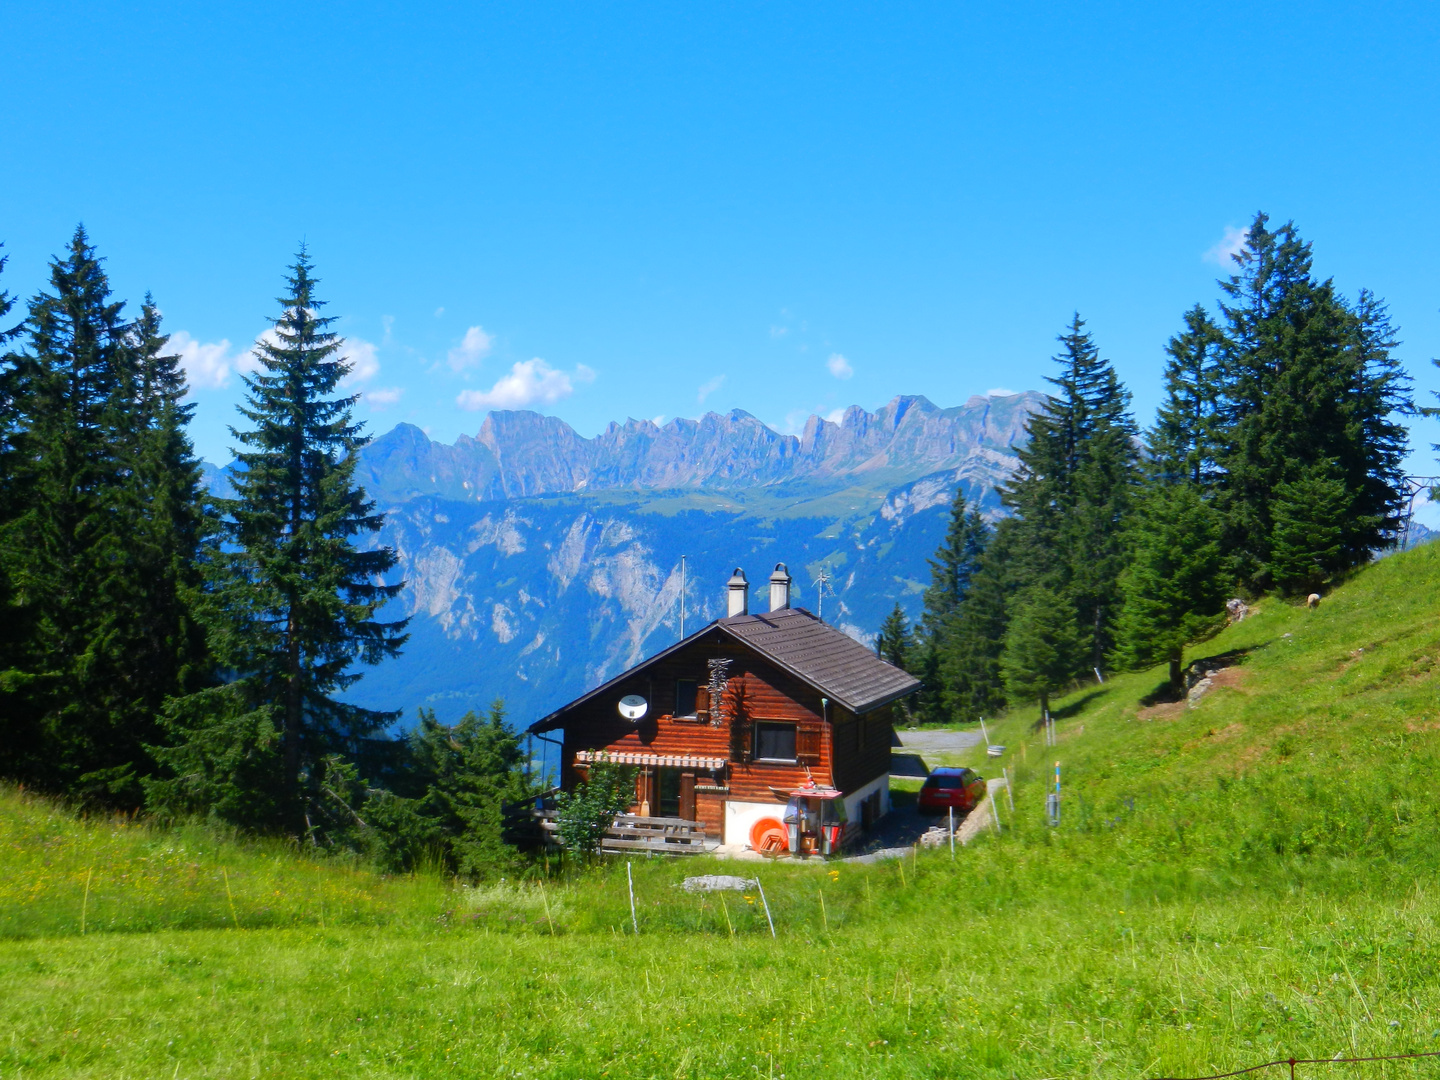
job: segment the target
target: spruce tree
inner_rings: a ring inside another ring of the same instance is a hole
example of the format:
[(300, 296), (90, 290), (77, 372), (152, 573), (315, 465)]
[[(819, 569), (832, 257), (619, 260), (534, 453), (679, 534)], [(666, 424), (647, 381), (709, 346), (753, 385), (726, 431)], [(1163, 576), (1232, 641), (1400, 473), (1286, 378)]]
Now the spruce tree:
[[(25, 610), (19, 602), (13, 582), (16, 563), (18, 536), (16, 530), (22, 507), (18, 480), (19, 454), (17, 443), (23, 438), (21, 397), (16, 367), (20, 359), (7, 352), (0, 354), (0, 775), (18, 777), (24, 771), (22, 763), (35, 759), (36, 721), (35, 710), (26, 693), (27, 677), (22, 653), (29, 637)], [(23, 324), (12, 325), (9, 321), (17, 300), (6, 290), (0, 288), (0, 348), (6, 348), (23, 331)], [(8, 263), (8, 255), (0, 254), (0, 276)]]
[(139, 320), (127, 324), (87, 235), (79, 228), (65, 257), (52, 262), (50, 287), (31, 302), (26, 351), (9, 356), (0, 379), (4, 413), (3, 479), (6, 511), (0, 525), (8, 598), (6, 675), (0, 680), (13, 757), (6, 770), (39, 786), (110, 805), (133, 807), (142, 799), (139, 781), (153, 766), (146, 747), (159, 735), (158, 712), (204, 662), (205, 642), (191, 618), (200, 520), (198, 474), (185, 430), (190, 418), (177, 358), (165, 355), (158, 311), (148, 297)]
[(377, 842), (386, 848), (387, 860), (395, 869), (413, 869), (418, 862), (439, 852), (451, 871), (471, 877), (508, 863), (515, 854), (502, 838), (503, 806), (534, 796), (536, 789), (524, 773), (525, 754), (518, 735), (506, 724), (503, 702), (496, 700), (484, 717), (469, 711), (455, 726), (443, 725), (426, 709), (407, 741), (409, 761), (403, 785), (415, 792), (410, 798), (385, 794), (370, 797), (365, 808), (366, 820), (377, 827)]
[(1267, 216), (1259, 213), (1251, 227), (1233, 275), (1221, 282), (1224, 341), (1221, 351), (1222, 398), (1221, 501), (1227, 524), (1226, 545), (1255, 589), (1273, 585), (1274, 501), (1281, 485), (1315, 477), (1316, 470), (1332, 472), (1350, 494), (1350, 512), (1339, 543), (1320, 569), (1327, 575), (1357, 564), (1394, 538), (1404, 501), (1401, 481), (1407, 434), (1395, 418), (1413, 411), (1408, 379), (1392, 352), (1397, 343), (1383, 304), (1365, 292), (1353, 308), (1340, 297), (1331, 281), (1313, 277), (1311, 246), (1300, 238), (1292, 222), (1271, 231)]
[(951, 504), (946, 534), (930, 562), (931, 583), (924, 593), (924, 608), (913, 649), (912, 671), (923, 683), (915, 706), (920, 718), (926, 722), (937, 723), (952, 719), (943, 674), (957, 611), (967, 594), (990, 535), (990, 529), (977, 509), (968, 509), (962, 488), (958, 488)]
[(6, 373), (8, 407), (13, 411), (11, 483), (14, 513), (7, 530), (11, 581), (27, 627), (20, 676), (10, 683), (20, 694), (19, 711), (30, 719), (21, 741), (30, 756), (17, 770), (34, 784), (100, 802), (133, 807), (140, 797), (137, 777), (150, 767), (144, 745), (154, 734), (156, 702), (137, 692), (136, 681), (155, 658), (137, 638), (142, 611), (136, 600), (146, 585), (134, 559), (133, 519), (125, 509), (135, 463), (135, 359), (121, 302), (114, 300), (98, 257), (83, 228), (77, 228), (65, 256), (51, 262), (50, 292), (42, 292), (29, 304), (26, 350), (13, 356)]
[(1028, 444), (1017, 449), (1021, 467), (999, 493), (1018, 521), (1012, 551), (1021, 584), (1039, 585), (1070, 598), (1089, 658), (1077, 661), (1077, 671), (1100, 664), (1110, 645), (1111, 627), (1119, 606), (1118, 579), (1125, 563), (1124, 525), (1139, 474), (1135, 424), (1129, 410), (1130, 397), (1109, 362), (1102, 358), (1078, 313), (1060, 339), (1059, 375), (1048, 379), (1058, 390), (1027, 422)]
[(1087, 642), (1076, 623), (1074, 603), (1067, 597), (1043, 584), (1033, 586), (1020, 596), (1006, 633), (1001, 663), (1008, 697), (1013, 705), (1025, 700), (1038, 702), (1043, 716), (1048, 713), (1050, 698), (1073, 681), (1075, 670), (1084, 663)]
[(1154, 470), (1168, 483), (1185, 481), (1204, 489), (1213, 486), (1218, 477), (1219, 433), (1218, 411), (1222, 391), (1219, 354), (1224, 336), (1198, 303), (1185, 314), (1186, 331), (1171, 338), (1166, 349), (1168, 356), (1164, 376), (1165, 396), (1158, 411), (1156, 423), (1149, 434), (1148, 443)]
[(1017, 563), (1012, 554), (1017, 522), (1006, 518), (996, 526), (979, 559), (964, 599), (950, 617), (945, 633), (945, 649), (939, 664), (945, 714), (955, 720), (971, 722), (1002, 710), (1006, 700), (1001, 658), (1009, 614), (1007, 604), (1018, 588)]
[(362, 550), (355, 541), (380, 529), (384, 519), (354, 480), (357, 453), (368, 441), (351, 416), (356, 397), (335, 395), (350, 367), (315, 290), (311, 263), (303, 247), (290, 270), (273, 340), (256, 344), (261, 370), (246, 377), (247, 403), (240, 411), (251, 427), (233, 433), (243, 448), (237, 455), (234, 499), (218, 501), (223, 518), (219, 541), (207, 550), (211, 576), (208, 627), (220, 668), (230, 681), (179, 702), (169, 715), (172, 745), (160, 754), (174, 778), (151, 786), (151, 800), (158, 808), (203, 810), (243, 824), (280, 829), (321, 843), (323, 818), (340, 799), (330, 778), (362, 741), (378, 734), (399, 714), (370, 710), (343, 701), (337, 696), (361, 677), (356, 665), (372, 665), (399, 653), (405, 620), (381, 622), (375, 614), (403, 586), (380, 583), (396, 561), (392, 548)]
[(946, 534), (934, 556), (928, 560), (931, 572), (931, 583), (924, 593), (923, 631), (929, 638), (942, 637), (945, 623), (964, 599), (989, 536), (989, 529), (978, 509), (968, 510), (962, 487), (957, 489), (951, 504)]
[(1354, 495), (1331, 464), (1322, 462), (1309, 467), (1296, 479), (1278, 484), (1272, 511), (1274, 527), (1267, 570), (1273, 583), (1286, 595), (1304, 594), (1319, 587), (1340, 563), (1345, 541), (1353, 515)]
[(881, 659), (903, 670), (907, 670), (913, 661), (914, 637), (903, 609), (898, 601), (882, 624), (876, 642), (876, 652)]
[(120, 511), (125, 521), (132, 588), (127, 651), (146, 660), (129, 675), (129, 693), (145, 713), (149, 735), (159, 738), (154, 723), (169, 698), (197, 689), (206, 681), (209, 656), (205, 634), (197, 612), (202, 588), (200, 561), (202, 545), (216, 524), (207, 511), (201, 487), (201, 470), (187, 431), (195, 406), (184, 401), (188, 387), (177, 355), (165, 353), (169, 338), (161, 329), (160, 312), (147, 293), (139, 315), (128, 331), (127, 406), (124, 416), (127, 465), (122, 482)]
[(1213, 632), (1223, 620), (1227, 591), (1220, 544), (1221, 522), (1196, 485), (1187, 481), (1172, 485), (1153, 483), (1139, 502), (1131, 531), (1131, 559), (1120, 581), (1124, 602), (1117, 625), (1116, 665), (1135, 670), (1160, 662), (1167, 662), (1169, 683), (1174, 691), (1182, 690), (1183, 648)]

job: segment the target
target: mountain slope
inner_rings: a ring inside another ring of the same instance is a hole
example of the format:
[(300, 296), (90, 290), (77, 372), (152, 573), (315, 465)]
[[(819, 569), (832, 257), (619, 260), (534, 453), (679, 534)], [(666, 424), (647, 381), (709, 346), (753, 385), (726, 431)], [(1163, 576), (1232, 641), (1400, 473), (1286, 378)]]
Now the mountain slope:
[(1440, 545), (1431, 543), (1375, 561), (1324, 598), (1315, 611), (1267, 597), (1254, 615), (1186, 653), (1187, 664), (1211, 675), (1208, 691), (1191, 703), (1152, 701), (1164, 669), (1111, 677), (1104, 686), (1087, 686), (1055, 705), (1060, 745), (1046, 751), (1035, 731), (1033, 706), (991, 725), (991, 741), (1010, 747), (1001, 761), (973, 754), (967, 762), (990, 774), (1007, 764), (1017, 771), (1023, 816), (1038, 829), (1053, 758), (1063, 759), (1067, 831), (1104, 836), (1138, 862), (1195, 859), (1235, 865), (1256, 860), (1359, 856), (1434, 865), (1440, 808), (1432, 792), (1440, 767)]
[(395, 605), (413, 619), (404, 656), (368, 672), (350, 696), (376, 708), (432, 708), (447, 721), (502, 696), (518, 722), (541, 715), (679, 638), (683, 557), (688, 629), (719, 615), (723, 584), (738, 565), (758, 584), (782, 561), (796, 578), (796, 601), (865, 640), (898, 600), (915, 616), (956, 487), (993, 516), (1000, 511), (993, 487), (1012, 471), (1025, 417), (1040, 395), (973, 399), (957, 409), (940, 409), (923, 398), (898, 398), (873, 414), (851, 407), (837, 424), (813, 416), (800, 436), (779, 435), (743, 411), (657, 425), (631, 420), (587, 441), (557, 419), (519, 412), (490, 414), (476, 438), (438, 444), (403, 424), (366, 447), (357, 474), (388, 516), (378, 542), (394, 546), (407, 588)]
[[(994, 489), (1019, 463), (1013, 451), (1043, 394), (972, 397), (960, 407), (942, 409), (922, 397), (899, 397), (872, 413), (852, 406), (835, 422), (812, 415), (800, 435), (780, 435), (743, 410), (666, 423), (629, 420), (586, 440), (561, 420), (531, 412), (492, 412), (473, 439), (464, 435), (452, 445), (432, 441), (418, 428), (404, 423), (375, 439), (361, 453), (356, 476), (387, 517), (376, 543), (392, 545), (400, 557), (394, 576), (408, 586), (387, 611), (411, 616), (410, 640), (401, 657), (367, 671), (348, 696), (367, 707), (406, 710), (406, 725), (426, 706), (448, 721), (503, 697), (517, 722), (541, 715), (677, 639), (680, 630), (682, 559), (688, 629), (719, 614), (723, 584), (738, 565), (758, 584), (782, 561), (796, 578), (795, 601), (866, 641), (897, 601), (915, 618), (956, 488), (993, 519), (1002, 512)], [(227, 470), (206, 467), (211, 491), (228, 494)]]

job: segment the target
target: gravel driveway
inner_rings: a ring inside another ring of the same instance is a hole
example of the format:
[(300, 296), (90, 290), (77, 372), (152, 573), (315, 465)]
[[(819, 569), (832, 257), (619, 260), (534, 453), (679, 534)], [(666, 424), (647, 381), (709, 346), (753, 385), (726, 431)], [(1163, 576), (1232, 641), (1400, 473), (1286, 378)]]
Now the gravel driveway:
[(977, 727), (973, 730), (946, 730), (932, 729), (896, 730), (904, 752), (937, 759), (927, 762), (932, 768), (937, 765), (950, 763), (945, 759), (980, 744), (983, 738)]

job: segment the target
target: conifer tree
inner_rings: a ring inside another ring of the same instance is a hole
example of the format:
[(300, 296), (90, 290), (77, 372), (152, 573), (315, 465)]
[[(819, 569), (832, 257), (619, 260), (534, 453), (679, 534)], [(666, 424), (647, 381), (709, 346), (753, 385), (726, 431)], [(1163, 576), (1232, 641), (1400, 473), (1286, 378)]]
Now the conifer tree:
[(1227, 591), (1220, 544), (1221, 522), (1196, 485), (1187, 481), (1176, 484), (1153, 483), (1139, 502), (1131, 534), (1131, 559), (1120, 581), (1124, 602), (1117, 625), (1116, 663), (1122, 668), (1139, 669), (1162, 661), (1169, 664), (1168, 678), (1174, 692), (1182, 689), (1183, 648), (1214, 631), (1223, 619)]
[(1223, 431), (1221, 501), (1227, 524), (1226, 543), (1254, 588), (1272, 585), (1275, 495), (1282, 485), (1316, 477), (1316, 470), (1332, 472), (1350, 494), (1350, 512), (1338, 546), (1322, 568), (1326, 575), (1364, 561), (1371, 551), (1388, 543), (1398, 527), (1404, 498), (1401, 481), (1407, 434), (1395, 418), (1413, 411), (1407, 376), (1392, 354), (1397, 341), (1383, 304), (1366, 292), (1352, 309), (1336, 292), (1333, 282), (1313, 278), (1311, 246), (1300, 238), (1292, 222), (1271, 231), (1267, 215), (1256, 215), (1232, 276), (1221, 282), (1224, 341), (1221, 353)]
[(950, 617), (945, 636), (946, 648), (939, 664), (945, 714), (952, 719), (969, 722), (999, 711), (1006, 704), (1001, 658), (1009, 614), (1007, 605), (1019, 586), (1016, 576), (1017, 563), (1012, 554), (1017, 521), (1005, 518), (994, 529), (979, 560), (964, 599)]
[(6, 578), (14, 585), (7, 624), (12, 634), (7, 676), (0, 684), (17, 751), (13, 774), (45, 787), (111, 805), (137, 806), (141, 796), (138, 780), (153, 767), (146, 748), (158, 735), (157, 717), (167, 697), (184, 690), (186, 676), (203, 663), (206, 643), (191, 619), (200, 510), (195, 463), (185, 429), (190, 417), (177, 358), (165, 355), (158, 311), (148, 297), (139, 321), (127, 323), (85, 232), (79, 228), (65, 257), (52, 262), (50, 289), (31, 302), (26, 352), (11, 355), (3, 373), (5, 521)]
[(273, 338), (255, 346), (262, 370), (246, 377), (248, 431), (231, 430), (244, 448), (237, 455), (236, 498), (220, 501), (222, 542), (210, 546), (211, 582), (208, 627), (221, 669), (232, 673), (229, 682), (184, 699), (169, 714), (172, 745), (159, 753), (174, 778), (151, 785), (152, 803), (163, 810), (200, 809), (240, 823), (284, 830), (320, 842), (323, 816), (340, 798), (329, 778), (362, 740), (376, 735), (399, 714), (361, 708), (336, 697), (361, 677), (356, 664), (372, 665), (399, 653), (405, 620), (381, 622), (375, 614), (402, 586), (380, 583), (396, 562), (393, 549), (362, 550), (355, 540), (378, 530), (384, 519), (354, 480), (357, 451), (368, 441), (351, 417), (354, 396), (334, 396), (350, 366), (316, 295), (311, 263), (303, 247), (291, 268)]
[(977, 509), (968, 509), (962, 487), (957, 489), (951, 505), (946, 534), (934, 557), (928, 560), (931, 571), (931, 583), (924, 595), (923, 632), (932, 639), (942, 637), (945, 623), (964, 599), (989, 535), (989, 528)]
[(1209, 488), (1217, 481), (1219, 448), (1218, 411), (1222, 391), (1219, 353), (1224, 337), (1198, 303), (1185, 314), (1186, 331), (1171, 338), (1166, 349), (1168, 358), (1164, 375), (1165, 397), (1157, 413), (1157, 422), (1149, 434), (1148, 443), (1155, 471), (1167, 482), (1185, 481), (1202, 488)]
[[(27, 681), (21, 654), (28, 636), (24, 609), (19, 603), (13, 583), (18, 536), (15, 530), (21, 513), (17, 471), (19, 466), (17, 442), (22, 437), (16, 366), (19, 360), (8, 352), (0, 354), (0, 775), (20, 776), (23, 762), (34, 759), (35, 722), (33, 706), (26, 700), (25, 685)], [(23, 331), (23, 324), (10, 324), (16, 300), (8, 291), (0, 288), (0, 350), (6, 347)], [(8, 255), (0, 254), (0, 276), (8, 261)]]
[(1110, 629), (1119, 607), (1118, 577), (1125, 564), (1124, 525), (1138, 476), (1135, 423), (1129, 412), (1130, 396), (1108, 361), (1103, 360), (1078, 313), (1060, 339), (1059, 375), (1048, 379), (1058, 390), (1027, 422), (1028, 444), (1016, 450), (1022, 465), (999, 494), (1018, 519), (1012, 548), (1019, 580), (1026, 585), (1040, 585), (1071, 598), (1080, 632), (1088, 642), (1089, 664), (1079, 660), (1077, 670), (1100, 663), (1110, 644)]
[(135, 692), (135, 677), (154, 658), (136, 643), (137, 595), (144, 586), (133, 560), (133, 538), (124, 505), (134, 463), (134, 360), (121, 302), (114, 300), (102, 266), (82, 226), (77, 228), (65, 256), (51, 262), (50, 292), (42, 292), (30, 303), (26, 350), (13, 356), (6, 374), (8, 407), (13, 410), (12, 489), (16, 513), (8, 529), (12, 586), (28, 620), (21, 667), (22, 708), (32, 719), (23, 741), (32, 756), (18, 769), (30, 782), (97, 801), (134, 806), (140, 797), (135, 777), (149, 768), (144, 746), (155, 730), (154, 704)]
[(1321, 586), (1339, 563), (1352, 516), (1353, 494), (1329, 462), (1309, 466), (1297, 479), (1278, 484), (1272, 511), (1274, 526), (1268, 569), (1270, 578), (1282, 592), (1290, 595), (1306, 593)]
[(876, 652), (881, 659), (903, 670), (907, 670), (913, 661), (914, 637), (903, 609), (898, 601), (882, 624), (876, 643)]
[(1050, 697), (1073, 681), (1075, 671), (1084, 663), (1086, 642), (1076, 622), (1073, 601), (1041, 583), (1031, 587), (1020, 597), (1006, 632), (1001, 663), (1008, 697), (1012, 705), (1024, 701), (1038, 701), (1042, 716), (1048, 713)]
[(946, 534), (930, 561), (931, 583), (924, 593), (924, 609), (912, 651), (910, 672), (920, 679), (922, 686), (915, 708), (922, 720), (937, 723), (951, 719), (943, 672), (958, 609), (967, 594), (990, 535), (990, 529), (977, 509), (968, 509), (962, 488), (958, 488), (951, 504)]
[(124, 407), (116, 419), (126, 453), (116, 509), (125, 529), (128, 621), (116, 631), (125, 635), (124, 651), (140, 661), (126, 674), (125, 692), (145, 718), (145, 731), (152, 741), (159, 736), (156, 720), (169, 698), (200, 687), (206, 679), (209, 657), (206, 638), (197, 613), (201, 590), (200, 549), (215, 522), (207, 513), (201, 489), (201, 470), (187, 431), (195, 406), (184, 402), (187, 386), (177, 355), (165, 353), (169, 338), (161, 329), (159, 309), (147, 293), (138, 318), (127, 329), (127, 365), (123, 378)]
[(404, 786), (415, 791), (412, 797), (384, 794), (369, 797), (365, 810), (366, 820), (377, 829), (376, 841), (385, 851), (386, 861), (396, 869), (413, 869), (417, 862), (439, 851), (452, 871), (469, 877), (505, 864), (515, 855), (502, 839), (503, 806), (531, 797), (537, 789), (524, 775), (525, 754), (518, 735), (506, 725), (503, 701), (496, 700), (484, 717), (468, 711), (455, 726), (440, 724), (432, 712), (422, 709), (418, 726), (408, 736)]

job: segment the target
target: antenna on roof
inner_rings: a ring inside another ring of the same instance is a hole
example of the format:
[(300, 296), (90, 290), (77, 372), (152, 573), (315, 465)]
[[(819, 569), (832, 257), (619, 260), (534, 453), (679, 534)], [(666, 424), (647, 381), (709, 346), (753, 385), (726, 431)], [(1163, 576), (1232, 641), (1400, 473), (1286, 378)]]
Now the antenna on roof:
[(822, 565), (819, 574), (815, 580), (817, 586), (818, 608), (817, 615), (823, 622), (823, 608), (825, 592), (829, 591), (833, 597), (835, 593), (830, 583), (831, 581), (828, 566)]

